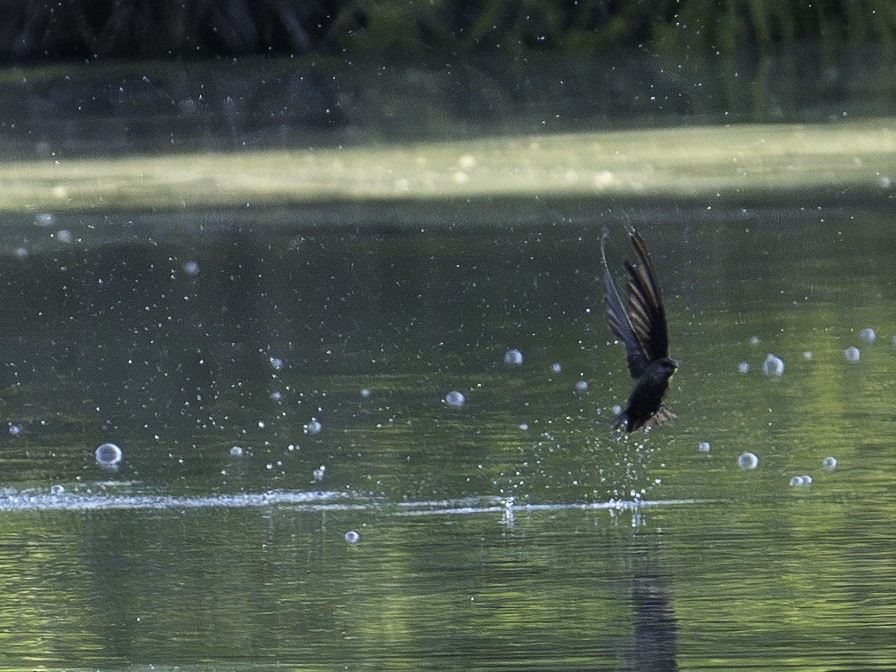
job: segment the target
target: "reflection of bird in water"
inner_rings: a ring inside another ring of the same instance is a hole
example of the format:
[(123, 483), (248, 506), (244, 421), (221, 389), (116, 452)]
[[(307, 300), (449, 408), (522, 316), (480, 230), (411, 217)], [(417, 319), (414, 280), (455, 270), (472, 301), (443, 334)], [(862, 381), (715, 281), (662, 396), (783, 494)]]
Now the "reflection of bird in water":
[(672, 576), (661, 562), (660, 548), (654, 545), (657, 540), (636, 536), (627, 550), (627, 560), (632, 569), (630, 595), (634, 628), (630, 639), (620, 652), (620, 664), (615, 668), (617, 672), (674, 672), (678, 671), (677, 662), (678, 624), (671, 597)]
[(624, 427), (627, 432), (646, 429), (677, 417), (662, 404), (672, 376), (678, 367), (678, 362), (669, 357), (667, 326), (659, 288), (655, 278), (646, 247), (640, 236), (633, 228), (629, 228), (629, 237), (636, 256), (636, 263), (625, 260), (628, 291), (628, 305), (626, 310), (610, 273), (606, 258), (606, 243), (609, 233), (605, 227), (601, 240), (601, 252), (605, 277), (609, 324), (612, 332), (624, 344), (630, 375), (635, 381), (625, 408), (612, 422), (613, 429)]

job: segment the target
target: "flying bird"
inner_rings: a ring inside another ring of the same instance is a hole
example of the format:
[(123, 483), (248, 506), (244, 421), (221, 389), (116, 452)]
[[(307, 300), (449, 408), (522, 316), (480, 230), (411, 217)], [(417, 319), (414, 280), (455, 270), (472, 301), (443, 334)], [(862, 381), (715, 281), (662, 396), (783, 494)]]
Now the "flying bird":
[(621, 299), (608, 267), (605, 250), (609, 232), (605, 226), (601, 240), (601, 252), (605, 278), (609, 325), (613, 334), (624, 344), (629, 372), (635, 381), (624, 409), (611, 423), (614, 430), (624, 426), (626, 433), (641, 429), (648, 430), (654, 425), (661, 424), (677, 417), (662, 404), (671, 378), (678, 367), (678, 362), (669, 356), (667, 326), (660, 292), (645, 244), (637, 231), (629, 227), (628, 233), (636, 258), (635, 263), (625, 260), (628, 290), (627, 310)]

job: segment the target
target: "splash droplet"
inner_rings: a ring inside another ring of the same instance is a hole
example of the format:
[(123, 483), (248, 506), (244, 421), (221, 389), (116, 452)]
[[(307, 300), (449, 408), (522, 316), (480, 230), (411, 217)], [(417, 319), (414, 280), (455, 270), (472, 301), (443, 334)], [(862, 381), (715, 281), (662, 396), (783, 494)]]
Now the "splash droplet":
[(465, 397), (460, 391), (454, 390), (447, 394), (444, 398), (445, 403), (450, 406), (459, 407), (463, 406), (465, 403)]
[(763, 373), (767, 376), (776, 378), (783, 375), (785, 366), (782, 359), (773, 354), (769, 353), (766, 358), (763, 364)]
[(758, 466), (759, 458), (754, 454), (750, 452), (743, 452), (738, 459), (738, 466), (743, 469), (748, 470), (754, 469)]
[(123, 454), (120, 448), (116, 445), (112, 443), (103, 443), (95, 450), (95, 458), (97, 462), (101, 467), (109, 469), (116, 469), (122, 459)]

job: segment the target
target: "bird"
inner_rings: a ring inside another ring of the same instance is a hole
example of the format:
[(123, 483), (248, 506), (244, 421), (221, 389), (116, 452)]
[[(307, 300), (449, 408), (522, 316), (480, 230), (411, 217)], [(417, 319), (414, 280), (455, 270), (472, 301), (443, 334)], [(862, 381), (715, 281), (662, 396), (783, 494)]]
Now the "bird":
[(626, 259), (624, 263), (627, 277), (628, 295), (627, 310), (620, 297), (607, 263), (606, 248), (609, 231), (604, 227), (601, 239), (601, 253), (606, 287), (607, 315), (610, 328), (614, 336), (624, 344), (628, 368), (634, 382), (625, 407), (613, 420), (611, 425), (614, 430), (623, 427), (628, 434), (638, 430), (648, 431), (654, 426), (678, 417), (664, 405), (664, 398), (669, 386), (669, 382), (679, 366), (679, 362), (669, 356), (667, 322), (659, 288), (644, 241), (634, 228), (628, 226), (628, 235), (636, 257), (635, 264)]

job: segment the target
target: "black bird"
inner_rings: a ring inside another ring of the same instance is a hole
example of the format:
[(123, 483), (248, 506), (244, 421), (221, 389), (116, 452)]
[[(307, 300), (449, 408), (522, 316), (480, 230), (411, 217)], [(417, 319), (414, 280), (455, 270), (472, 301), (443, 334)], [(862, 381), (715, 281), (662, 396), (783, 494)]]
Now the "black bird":
[(609, 233), (605, 226), (601, 240), (601, 252), (605, 277), (609, 324), (612, 332), (624, 345), (630, 375), (635, 381), (625, 408), (611, 423), (614, 429), (624, 426), (627, 433), (642, 429), (646, 430), (677, 417), (662, 404), (672, 376), (678, 368), (678, 361), (669, 357), (667, 326), (659, 288), (655, 278), (646, 247), (640, 235), (632, 228), (628, 229), (630, 240), (636, 256), (636, 263), (625, 260), (628, 290), (628, 311), (623, 303), (608, 268), (605, 248)]

